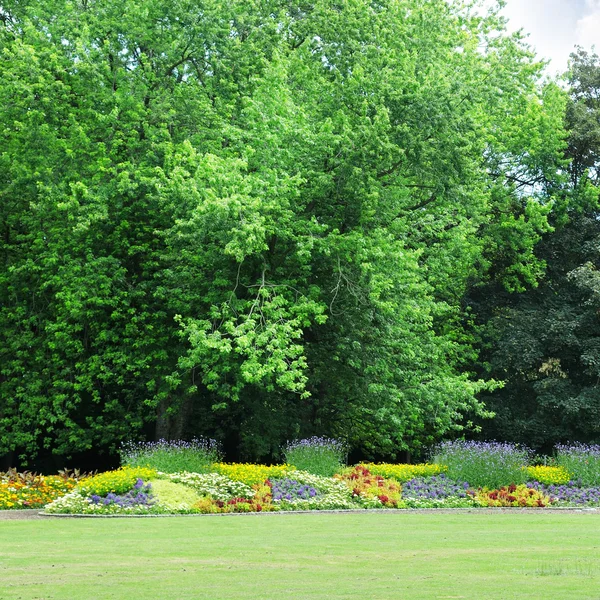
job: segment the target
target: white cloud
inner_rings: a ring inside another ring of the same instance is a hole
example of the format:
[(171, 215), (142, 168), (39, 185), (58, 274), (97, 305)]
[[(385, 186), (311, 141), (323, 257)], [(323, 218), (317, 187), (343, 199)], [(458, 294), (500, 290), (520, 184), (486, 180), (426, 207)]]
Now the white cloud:
[(503, 13), (509, 20), (508, 26), (509, 32), (521, 29), (528, 34), (527, 41), (535, 50), (538, 56), (551, 61), (548, 70), (552, 74), (566, 70), (568, 58), (577, 43), (576, 29), (584, 4), (583, 0), (508, 0)]
[(600, 0), (586, 0), (586, 14), (578, 20), (576, 28), (576, 43), (589, 49), (595, 45), (597, 49), (600, 44)]

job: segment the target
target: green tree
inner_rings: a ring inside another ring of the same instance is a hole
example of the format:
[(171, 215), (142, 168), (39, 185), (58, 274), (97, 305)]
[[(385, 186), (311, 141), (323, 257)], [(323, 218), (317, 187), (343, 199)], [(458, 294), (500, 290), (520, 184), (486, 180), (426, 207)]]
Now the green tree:
[(474, 341), (463, 325), (463, 294), (471, 283), (489, 277), (515, 290), (536, 279), (543, 265), (531, 250), (548, 226), (554, 178), (562, 163), (564, 95), (556, 86), (540, 86), (541, 67), (517, 36), (507, 36), (495, 9), (486, 14), (470, 3), (419, 0), (280, 2), (161, 0), (150, 1), (3, 1), (0, 32), (2, 203), (1, 280), (0, 450), (32, 455), (44, 448), (63, 455), (92, 448), (107, 448), (155, 423), (157, 435), (216, 434), (249, 458), (272, 455), (286, 438), (315, 433), (343, 436), (363, 452), (391, 454), (426, 443), (462, 426), (464, 412), (486, 413), (475, 395), (487, 385), (464, 371)]
[(600, 437), (600, 353), (598, 316), (600, 293), (598, 270), (600, 266), (600, 236), (598, 178), (600, 157), (600, 58), (579, 49), (571, 58), (568, 80), (570, 87), (565, 121), (569, 132), (566, 156), (571, 161), (567, 165), (569, 206), (557, 201), (552, 218), (556, 228), (545, 236), (535, 253), (547, 265), (547, 270), (539, 286), (517, 295), (508, 295), (497, 288), (487, 287), (474, 294), (475, 306), (482, 320), (489, 319), (484, 337), (486, 350), (482, 355), (490, 375), (507, 382), (503, 389), (482, 397), (488, 407), (498, 414), (494, 420), (484, 425), (484, 436), (528, 443), (549, 452), (557, 441), (598, 441)]

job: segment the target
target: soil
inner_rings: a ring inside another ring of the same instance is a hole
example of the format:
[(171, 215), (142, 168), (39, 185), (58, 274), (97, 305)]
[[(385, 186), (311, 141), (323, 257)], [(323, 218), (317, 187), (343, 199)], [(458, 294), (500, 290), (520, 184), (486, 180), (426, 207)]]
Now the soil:
[(39, 514), (40, 509), (27, 509), (23, 510), (0, 510), (0, 520), (24, 520), (41, 519), (46, 518)]

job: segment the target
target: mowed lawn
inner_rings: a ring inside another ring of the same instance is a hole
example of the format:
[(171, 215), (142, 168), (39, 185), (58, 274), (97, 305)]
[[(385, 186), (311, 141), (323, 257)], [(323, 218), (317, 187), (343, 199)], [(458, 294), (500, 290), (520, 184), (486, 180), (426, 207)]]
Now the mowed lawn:
[(313, 599), (470, 599), (600, 600), (600, 513), (429, 513), (393, 512), (388, 513), (271, 515), (160, 518), (152, 519), (50, 519), (27, 521), (0, 521), (0, 600), (207, 599)]

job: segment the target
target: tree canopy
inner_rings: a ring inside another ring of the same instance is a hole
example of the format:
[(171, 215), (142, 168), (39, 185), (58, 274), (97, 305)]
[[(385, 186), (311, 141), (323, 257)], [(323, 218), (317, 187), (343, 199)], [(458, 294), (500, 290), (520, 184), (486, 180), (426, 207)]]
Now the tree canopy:
[(526, 443), (549, 452), (555, 443), (568, 441), (597, 442), (600, 437), (600, 333), (598, 316), (600, 307), (600, 236), (598, 176), (600, 165), (600, 58), (580, 49), (571, 56), (568, 78), (569, 96), (565, 118), (569, 136), (565, 154), (569, 161), (565, 172), (568, 176), (570, 199), (568, 205), (556, 209), (552, 218), (553, 230), (545, 235), (535, 252), (548, 266), (539, 287), (513, 296), (505, 294), (493, 286), (484, 287), (473, 295), (475, 309), (481, 320), (487, 324), (482, 336), (485, 348), (481, 356), (487, 367), (488, 374), (506, 381), (504, 388), (482, 398), (498, 416), (484, 426), (484, 435)]
[(367, 455), (417, 448), (467, 424), (464, 415), (486, 415), (477, 393), (491, 386), (470, 371), (474, 340), (464, 297), (469, 287), (488, 280), (515, 292), (535, 283), (545, 267), (533, 248), (550, 227), (549, 214), (564, 200), (565, 94), (556, 84), (541, 84), (541, 66), (517, 35), (507, 35), (497, 7), (487, 12), (476, 3), (429, 0), (202, 1), (194, 0), (2, 0), (0, 11), (0, 261), (0, 453), (68, 455), (94, 448), (110, 451), (123, 439), (142, 436), (215, 435), (242, 457), (257, 458), (273, 455), (285, 439), (316, 433), (343, 437)]

